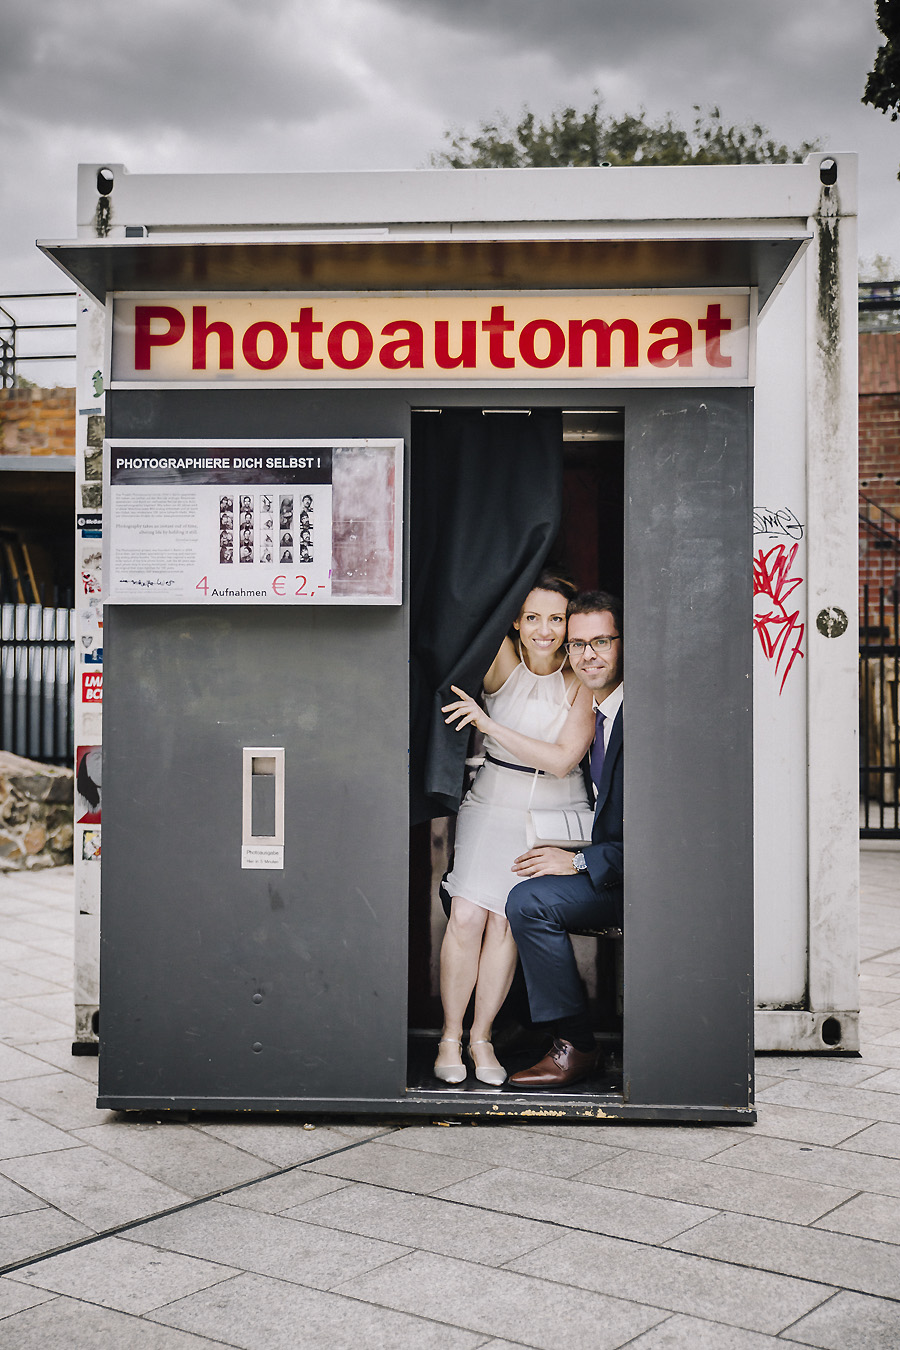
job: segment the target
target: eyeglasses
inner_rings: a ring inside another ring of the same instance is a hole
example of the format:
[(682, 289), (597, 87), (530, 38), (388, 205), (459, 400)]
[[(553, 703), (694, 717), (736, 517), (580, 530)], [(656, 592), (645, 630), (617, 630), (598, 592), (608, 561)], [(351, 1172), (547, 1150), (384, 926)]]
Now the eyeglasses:
[(596, 655), (607, 651), (611, 648), (613, 642), (620, 639), (620, 635), (613, 636), (601, 636), (587, 641), (575, 640), (566, 643), (565, 648), (570, 657), (581, 657), (587, 648)]

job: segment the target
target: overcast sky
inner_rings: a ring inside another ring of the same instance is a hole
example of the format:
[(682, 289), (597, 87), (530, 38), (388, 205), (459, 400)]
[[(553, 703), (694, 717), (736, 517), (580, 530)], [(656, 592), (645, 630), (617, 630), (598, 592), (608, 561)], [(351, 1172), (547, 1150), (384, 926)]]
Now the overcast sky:
[[(4, 5), (0, 56), (0, 296), (20, 291), (65, 289), (69, 281), (34, 250), (35, 238), (74, 238), (76, 165), (80, 162), (117, 161), (134, 173), (423, 168), (448, 127), (470, 129), (503, 111), (515, 117), (525, 104), (541, 114), (568, 103), (584, 109), (598, 89), (611, 113), (646, 110), (653, 119), (671, 111), (685, 126), (693, 122), (692, 104), (717, 105), (729, 123), (760, 122), (788, 145), (818, 138), (827, 151), (852, 150), (860, 154), (860, 254), (893, 256), (900, 272), (900, 126), (859, 101), (880, 38), (872, 0), (443, 0), (44, 0)], [(61, 366), (22, 368), (43, 383), (71, 379)], [(25, 322), (26, 306), (9, 306)]]

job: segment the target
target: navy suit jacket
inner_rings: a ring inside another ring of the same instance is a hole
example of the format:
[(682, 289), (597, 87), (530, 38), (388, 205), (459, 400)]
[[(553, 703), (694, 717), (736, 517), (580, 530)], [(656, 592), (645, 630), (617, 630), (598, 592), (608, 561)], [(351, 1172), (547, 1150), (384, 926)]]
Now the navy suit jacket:
[(623, 880), (623, 709), (621, 705), (612, 725), (599, 785), (592, 828), (592, 844), (582, 849), (592, 883), (598, 891), (622, 886)]

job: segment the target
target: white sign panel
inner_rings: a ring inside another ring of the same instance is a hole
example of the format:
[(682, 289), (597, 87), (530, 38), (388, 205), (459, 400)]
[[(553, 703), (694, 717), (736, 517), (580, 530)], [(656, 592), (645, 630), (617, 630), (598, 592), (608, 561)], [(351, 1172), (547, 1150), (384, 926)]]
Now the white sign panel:
[(739, 288), (713, 293), (510, 293), (506, 294), (380, 293), (341, 295), (117, 296), (114, 300), (111, 377), (114, 385), (154, 384), (389, 385), (502, 385), (748, 384), (751, 380), (755, 291)]
[(241, 866), (243, 870), (284, 870), (284, 845), (274, 845), (242, 844)]
[(401, 442), (394, 441), (242, 441), (112, 441), (106, 442), (108, 538), (104, 558), (104, 596), (109, 603), (174, 604), (221, 604), (400, 603), (400, 539), (399, 498)]

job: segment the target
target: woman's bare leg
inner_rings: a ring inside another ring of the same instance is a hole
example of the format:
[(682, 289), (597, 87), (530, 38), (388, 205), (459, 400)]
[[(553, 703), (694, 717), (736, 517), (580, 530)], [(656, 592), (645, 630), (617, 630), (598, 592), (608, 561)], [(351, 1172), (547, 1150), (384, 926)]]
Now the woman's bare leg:
[(489, 912), (487, 919), (477, 975), (474, 1014), (470, 1037), (470, 1049), (477, 1068), (489, 1069), (500, 1067), (490, 1045), (494, 1020), (510, 988), (515, 970), (517, 950), (509, 925), (504, 915)]
[(438, 1049), (437, 1065), (447, 1066), (461, 1063), (458, 1044), (462, 1036), (462, 1021), (478, 977), (482, 945), (486, 924), (490, 916), (488, 911), (461, 897), (453, 897), (450, 917), (441, 948), (440, 965), (440, 986), (444, 1017), (442, 1041)]

